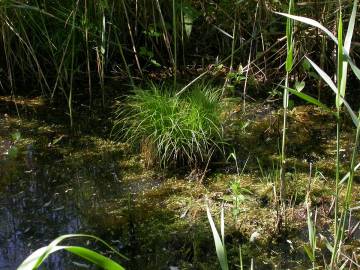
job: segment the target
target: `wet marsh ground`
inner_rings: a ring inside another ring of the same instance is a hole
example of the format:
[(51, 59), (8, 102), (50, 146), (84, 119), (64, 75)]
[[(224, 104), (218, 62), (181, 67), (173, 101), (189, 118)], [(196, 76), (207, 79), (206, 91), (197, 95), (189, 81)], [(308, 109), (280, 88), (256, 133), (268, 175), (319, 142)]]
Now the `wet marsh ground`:
[[(182, 169), (165, 171), (154, 168), (145, 168), (142, 156), (133, 154), (129, 145), (112, 141), (109, 137), (111, 122), (105, 116), (89, 117), (86, 106), (77, 116), (78, 125), (73, 132), (69, 133), (66, 116), (40, 98), (28, 99), (17, 99), (21, 120), (17, 117), (10, 98), (0, 98), (0, 269), (14, 269), (32, 251), (64, 233), (92, 233), (108, 241), (131, 259), (122, 263), (129, 269), (185, 269), (218, 269), (214, 245), (204, 206), (209, 203), (214, 217), (218, 221), (220, 205), (225, 205), (226, 243), (232, 266), (238, 264), (238, 248), (241, 244), (246, 265), (254, 258), (255, 269), (308, 269), (311, 265), (302, 247), (307, 240), (305, 195), (310, 189), (312, 208), (318, 208), (317, 228), (323, 235), (330, 236), (332, 228), (332, 195), (334, 191), (335, 123), (330, 115), (313, 106), (303, 105), (294, 107), (289, 114), (289, 121), (287, 150), (289, 158), (286, 179), (288, 186), (287, 194), (289, 199), (286, 226), (280, 234), (276, 231), (277, 212), (274, 203), (279, 146), (281, 123), (281, 111), (269, 102), (248, 104), (245, 115), (237, 104), (229, 113), (230, 117), (226, 127), (228, 141), (232, 143), (236, 155), (238, 168), (233, 159), (214, 161), (201, 184), (189, 171)], [(349, 236), (342, 252), (359, 254), (360, 243), (357, 225), (359, 214), (355, 208), (349, 223)], [(79, 269), (90, 266), (71, 256), (54, 255), (46, 262), (49, 269)], [(342, 158), (346, 163), (350, 157), (354, 133), (349, 123), (345, 120), (342, 130)], [(353, 203), (359, 201), (359, 178), (355, 179)], [(237, 183), (241, 197), (234, 193), (233, 183)], [(325, 244), (320, 241), (319, 246), (327, 257)], [(16, 153), (9, 155), (10, 147), (17, 147)], [(20, 134), (20, 139), (11, 138), (16, 131)], [(312, 174), (309, 178), (310, 162), (312, 166)], [(348, 171), (343, 166), (342, 176)], [(236, 197), (240, 200), (235, 208)]]

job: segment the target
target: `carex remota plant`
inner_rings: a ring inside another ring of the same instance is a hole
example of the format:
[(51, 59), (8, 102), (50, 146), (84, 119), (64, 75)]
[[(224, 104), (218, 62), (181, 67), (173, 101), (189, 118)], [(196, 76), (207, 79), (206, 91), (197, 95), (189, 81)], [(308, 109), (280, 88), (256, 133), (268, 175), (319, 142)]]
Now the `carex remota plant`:
[(135, 89), (131, 94), (127, 96), (125, 104), (120, 104), (116, 111), (116, 119), (112, 134), (117, 138), (130, 143), (131, 145), (140, 147), (143, 154), (148, 165), (157, 163), (164, 167), (173, 165), (179, 162), (194, 168), (196, 168), (210, 159), (214, 151), (223, 152), (224, 140), (221, 111), (222, 103), (219, 90), (200, 83), (194, 85), (185, 93), (179, 96), (173, 91), (164, 86), (158, 86), (153, 84), (147, 89)]

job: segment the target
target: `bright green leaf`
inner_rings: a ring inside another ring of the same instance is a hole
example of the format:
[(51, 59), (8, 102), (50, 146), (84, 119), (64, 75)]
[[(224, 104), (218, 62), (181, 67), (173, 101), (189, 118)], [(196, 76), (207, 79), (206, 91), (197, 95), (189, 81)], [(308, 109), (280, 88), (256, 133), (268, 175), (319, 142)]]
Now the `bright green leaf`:
[(326, 28), (318, 22), (312, 19), (300, 16), (297, 16), (284, 13), (276, 12), (275, 13), (286, 17), (303, 23), (316, 27), (322, 30), (323, 31), (337, 44), (337, 38), (333, 35), (331, 31)]
[(298, 82), (300, 81), (296, 81), (295, 84), (295, 89), (299, 92), (300, 92), (304, 89), (305, 85), (305, 82), (304, 81)]
[[(127, 258), (118, 252), (104, 241), (101, 239), (95, 236), (83, 234), (67, 234), (69, 235), (64, 235), (57, 238), (51, 242), (48, 246), (40, 248), (33, 253), (27, 258), (24, 261), (18, 268), (18, 270), (30, 270), (37, 269), (51, 253), (55, 252), (59, 250), (70, 248), (67, 246), (57, 246), (60, 242), (66, 239), (73, 238), (89, 238), (100, 242), (121, 257), (127, 259)], [(101, 263), (103, 257), (110, 260), (99, 254), (98, 255), (102, 256), (102, 257), (96, 256), (92, 253), (87, 252), (85, 255), (84, 248), (77, 247), (75, 250), (73, 246), (71, 250), (67, 250), (71, 252), (76, 250), (81, 254), (84, 256), (88, 256), (93, 260), (97, 258), (99, 259), (98, 263)], [(109, 264), (110, 268), (104, 268), (107, 269), (115, 270), (120, 269), (124, 268), (112, 268), (118, 264), (114, 262), (116, 264)]]
[[(208, 206), (207, 207), (207, 216), (210, 224), (214, 239), (217, 256), (222, 270), (227, 270), (229, 269), (228, 264), (226, 252), (224, 243), (223, 242), (220, 237), (213, 220)], [(223, 222), (222, 220), (221, 231), (223, 232)], [(222, 218), (223, 220), (223, 211), (222, 213)]]
[(312, 250), (309, 244), (305, 244), (304, 247), (304, 249), (307, 255), (312, 262), (316, 259), (314, 257), (312, 251)]
[[(304, 93), (303, 93), (291, 88), (287, 88), (288, 91), (293, 94), (304, 100), (321, 108), (329, 112), (331, 112), (331, 111), (327, 106), (316, 99)], [(286, 88), (283, 86), (282, 86), (282, 87)]]

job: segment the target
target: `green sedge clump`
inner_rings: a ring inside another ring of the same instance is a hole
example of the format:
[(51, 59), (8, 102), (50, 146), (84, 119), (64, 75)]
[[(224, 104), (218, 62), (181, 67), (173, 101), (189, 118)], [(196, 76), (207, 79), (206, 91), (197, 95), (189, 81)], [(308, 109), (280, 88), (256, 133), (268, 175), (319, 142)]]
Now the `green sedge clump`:
[(222, 110), (222, 102), (220, 96), (220, 92), (216, 89), (199, 84), (191, 87), (187, 92), (177, 95), (169, 89), (152, 85), (147, 89), (135, 89), (131, 95), (127, 96), (125, 102), (116, 109), (116, 119), (113, 130), (113, 134), (116, 138), (129, 143), (139, 148), (148, 166), (156, 164), (166, 167), (180, 163), (191, 167), (196, 168), (207, 162), (216, 151), (223, 152), (224, 139), (221, 114)]

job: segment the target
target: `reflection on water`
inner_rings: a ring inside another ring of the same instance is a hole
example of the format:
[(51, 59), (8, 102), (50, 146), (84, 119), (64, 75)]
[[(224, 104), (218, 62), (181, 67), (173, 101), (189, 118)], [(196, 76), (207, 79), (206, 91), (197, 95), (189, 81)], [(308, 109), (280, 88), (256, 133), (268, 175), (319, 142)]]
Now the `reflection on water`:
[[(22, 156), (14, 160), (3, 158), (0, 163), (0, 269), (15, 269), (30, 252), (47, 244), (57, 236), (68, 233), (92, 233), (97, 225), (91, 217), (97, 212), (102, 210), (101, 203), (120, 196), (118, 175), (114, 170), (114, 165), (108, 160), (103, 167), (96, 167), (91, 164), (65, 164), (64, 160), (53, 161), (51, 164), (39, 161), (29, 170), (27, 158)], [(47, 269), (71, 269), (76, 268), (71, 260), (64, 260), (62, 255), (52, 255), (47, 261)], [(98, 227), (95, 233), (101, 233)], [(71, 258), (76, 260), (75, 256)]]

